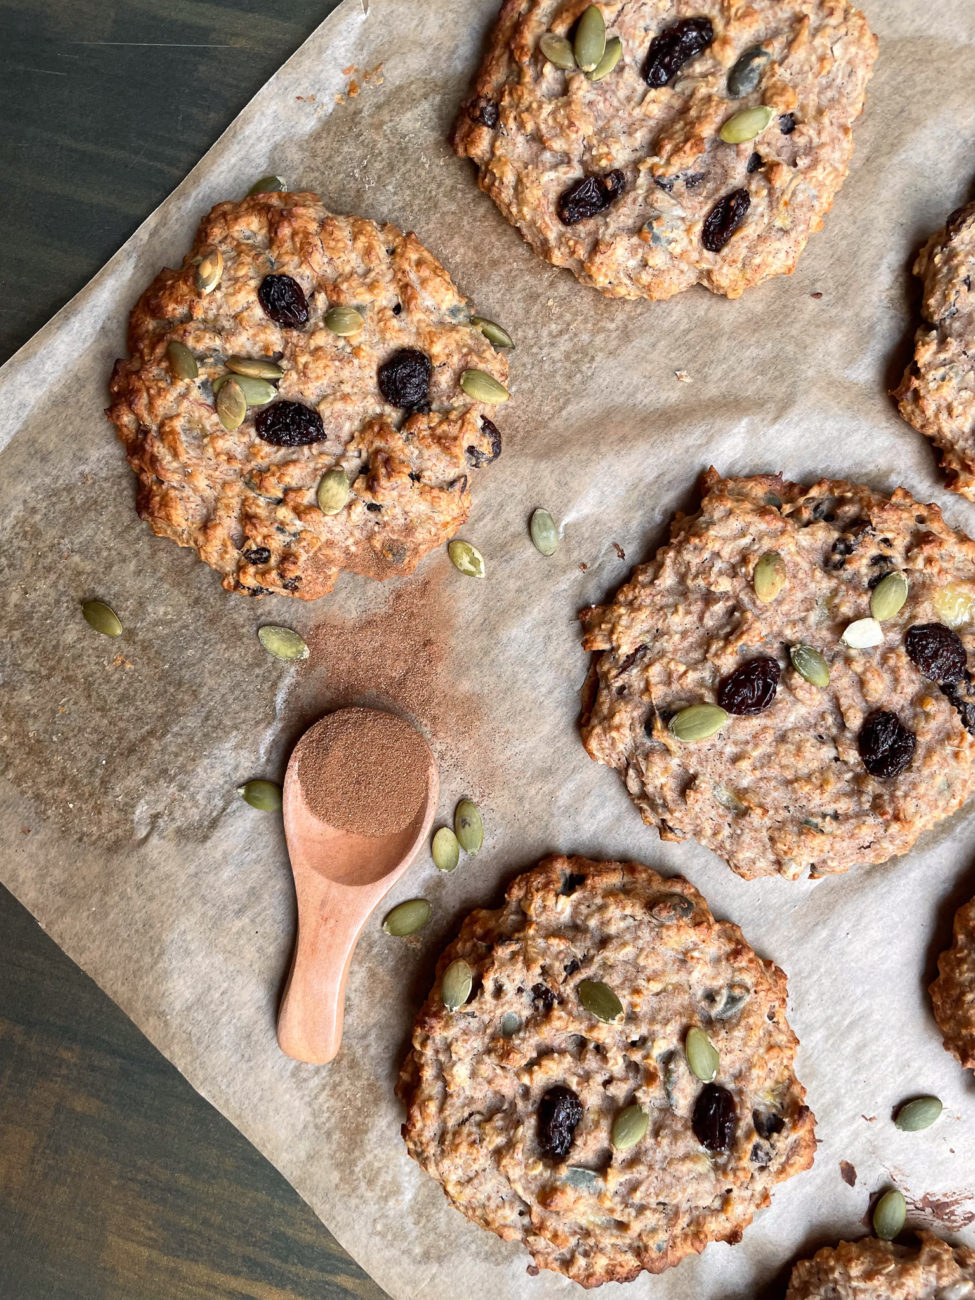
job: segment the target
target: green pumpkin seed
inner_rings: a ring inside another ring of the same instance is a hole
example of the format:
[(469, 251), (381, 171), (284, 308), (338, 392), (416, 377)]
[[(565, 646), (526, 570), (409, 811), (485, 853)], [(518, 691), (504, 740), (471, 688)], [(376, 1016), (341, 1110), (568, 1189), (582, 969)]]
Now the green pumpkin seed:
[(199, 374), (199, 367), (196, 359), (190, 348), (178, 340), (172, 339), (167, 343), (166, 352), (172, 372), (176, 378), (191, 380), (197, 378)]
[(727, 87), (729, 95), (734, 98), (740, 98), (756, 89), (766, 66), (771, 57), (768, 51), (757, 45), (745, 50), (730, 70), (727, 77)]
[(277, 390), (273, 384), (265, 379), (238, 374), (233, 380), (242, 392), (247, 406), (261, 406), (272, 400), (277, 394)]
[(395, 937), (403, 937), (414, 933), (423, 927), (429, 920), (432, 910), (428, 901), (422, 898), (415, 898), (400, 903), (387, 914), (382, 924), (382, 928), (386, 933)]
[(895, 1189), (890, 1189), (878, 1201), (873, 1214), (873, 1225), (876, 1236), (883, 1240), (894, 1240), (903, 1228), (906, 1220), (906, 1202), (901, 1192)]
[(251, 358), (239, 356), (232, 356), (226, 359), (226, 369), (237, 374), (272, 381), (279, 381), (285, 373), (283, 368), (272, 360), (265, 358)]
[(279, 784), (264, 780), (252, 780), (237, 788), (237, 792), (245, 802), (256, 809), (263, 811), (279, 811), (282, 807), (282, 788)]
[(764, 553), (757, 562), (753, 574), (753, 585), (757, 599), (764, 604), (770, 603), (777, 598), (786, 582), (786, 566), (783, 558), (779, 553), (770, 551)]
[(443, 975), (441, 985), (441, 994), (444, 1005), (451, 1010), (457, 1010), (467, 1002), (471, 994), (473, 982), (473, 973), (468, 963), (462, 959), (456, 959), (448, 965)]
[(613, 71), (619, 62), (622, 54), (622, 43), (620, 37), (614, 37), (606, 42), (604, 54), (596, 66), (591, 72), (587, 73), (587, 77), (590, 82), (597, 82)]
[(606, 1023), (611, 1023), (623, 1018), (623, 1008), (620, 1000), (610, 987), (601, 981), (582, 980), (577, 987), (577, 993), (584, 1008), (597, 1019)]
[(104, 635), (115, 637), (121, 635), (123, 628), (118, 616), (110, 606), (99, 600), (89, 600), (82, 603), (81, 609), (84, 619), (94, 630)]
[(271, 192), (287, 192), (287, 186), (285, 181), (279, 177), (274, 175), (270, 175), (261, 178), (253, 184), (247, 193), (247, 197), (262, 193)]
[(434, 864), (440, 872), (452, 872), (459, 864), (460, 848), (457, 837), (450, 828), (443, 826), (436, 831), (431, 842), (431, 852)]
[(264, 625), (258, 629), (258, 637), (263, 648), (271, 655), (279, 660), (288, 661), (301, 660), (309, 657), (309, 648), (302, 638), (292, 629), (275, 625)]
[(540, 38), (539, 47), (546, 60), (555, 66), (566, 71), (574, 69), (576, 65), (572, 44), (564, 37), (548, 31)]
[(319, 507), (325, 515), (334, 515), (340, 512), (349, 500), (351, 489), (346, 471), (340, 467), (334, 467), (325, 473), (318, 486), (316, 496)]
[(219, 248), (211, 246), (204, 250), (195, 272), (195, 285), (197, 290), (204, 294), (209, 294), (216, 288), (220, 281), (223, 271), (223, 257)]
[(909, 589), (908, 582), (903, 573), (895, 571), (887, 574), (878, 584), (871, 595), (870, 610), (872, 617), (880, 623), (895, 616), (905, 604)]
[(479, 551), (469, 543), (455, 539), (448, 544), (448, 554), (451, 561), (458, 570), (465, 575), (480, 578), (485, 577), (485, 565), (483, 557)]
[(940, 1117), (943, 1107), (941, 1101), (937, 1097), (929, 1095), (916, 1098), (899, 1107), (894, 1121), (897, 1128), (909, 1132), (918, 1131), (928, 1128)]
[(539, 508), (534, 511), (530, 519), (530, 534), (533, 545), (544, 556), (548, 557), (554, 554), (558, 546), (558, 528), (551, 514), (546, 510)]
[(706, 704), (699, 704), (690, 706), (678, 712), (669, 722), (669, 730), (674, 737), (683, 743), (696, 743), (709, 738), (718, 732), (728, 720), (729, 714), (719, 706)]
[(476, 805), (468, 798), (459, 802), (456, 808), (454, 818), (454, 828), (457, 840), (461, 848), (469, 855), (476, 856), (483, 844), (484, 834), (482, 817)]
[(727, 987), (724, 991), (722, 1002), (712, 1013), (713, 1019), (719, 1021), (729, 1020), (738, 1013), (747, 1001), (750, 995), (750, 991), (745, 985), (735, 984)]
[(578, 1166), (566, 1166), (564, 1172), (564, 1181), (573, 1188), (591, 1193), (595, 1192), (600, 1180), (599, 1174), (592, 1170)]
[(591, 5), (581, 15), (576, 26), (573, 48), (576, 64), (585, 72), (591, 72), (596, 68), (603, 56), (606, 46), (606, 36), (605, 23), (601, 11), (597, 5)]
[(796, 672), (806, 681), (812, 685), (822, 689), (829, 685), (830, 673), (828, 665), (822, 654), (818, 650), (808, 645), (803, 644), (790, 647), (789, 653), (792, 664)]
[(331, 332), (340, 337), (344, 337), (356, 334), (361, 330), (364, 324), (364, 318), (360, 312), (350, 307), (337, 306), (329, 309), (324, 316), (324, 324)]
[(614, 1118), (611, 1130), (611, 1143), (616, 1150), (622, 1151), (631, 1148), (645, 1136), (649, 1122), (649, 1114), (635, 1103), (620, 1111)]
[(237, 430), (246, 417), (247, 403), (242, 389), (236, 378), (228, 377), (220, 384), (216, 398), (216, 411), (223, 427), (229, 431)]
[(495, 348), (504, 349), (513, 349), (515, 345), (509, 333), (497, 323), (480, 316), (472, 316), (471, 325), (478, 329), (492, 344)]
[(753, 140), (767, 128), (773, 117), (773, 110), (766, 106), (758, 106), (746, 109), (735, 114), (722, 125), (719, 134), (722, 141), (735, 145)]
[(503, 1015), (500, 1025), (500, 1031), (502, 1036), (506, 1038), (511, 1038), (522, 1026), (522, 1021), (520, 1016), (513, 1012), (508, 1012)]
[(871, 617), (854, 621), (846, 627), (841, 638), (844, 643), (852, 648), (863, 649), (875, 647), (883, 643), (883, 633), (880, 623), (875, 618)]
[(461, 387), (473, 400), (492, 405), (500, 404), (508, 400), (510, 395), (507, 389), (501, 383), (488, 373), (478, 369), (467, 369), (462, 373), (460, 381)]
[(719, 1054), (707, 1034), (700, 1028), (695, 1026), (688, 1030), (685, 1040), (685, 1054), (692, 1073), (701, 1081), (707, 1083), (712, 1082), (717, 1075), (719, 1064)]

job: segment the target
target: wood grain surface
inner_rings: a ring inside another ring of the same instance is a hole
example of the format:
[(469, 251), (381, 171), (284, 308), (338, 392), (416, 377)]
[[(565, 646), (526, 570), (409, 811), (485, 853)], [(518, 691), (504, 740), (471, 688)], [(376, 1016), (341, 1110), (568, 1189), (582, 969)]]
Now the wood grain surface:
[[(382, 1300), (383, 1294), (347, 1256), (289, 1186), (236, 1130), (201, 1099), (113, 1004), (69, 961), (7, 892), (0, 889), (0, 1296), (7, 1300), (197, 1300), (230, 1297)], [(88, 280), (189, 170), (233, 117), (335, 4), (323, 0), (0, 0), (0, 171), (4, 236), (0, 243), (0, 361), (12, 353)]]

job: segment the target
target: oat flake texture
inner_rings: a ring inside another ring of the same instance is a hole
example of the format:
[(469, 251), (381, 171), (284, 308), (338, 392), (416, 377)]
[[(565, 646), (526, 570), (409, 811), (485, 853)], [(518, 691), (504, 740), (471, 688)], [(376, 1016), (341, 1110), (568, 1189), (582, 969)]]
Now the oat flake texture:
[(975, 1251), (962, 1246), (954, 1247), (929, 1232), (919, 1231), (919, 1248), (879, 1240), (871, 1237), (822, 1249), (810, 1259), (798, 1261), (793, 1270), (785, 1300), (971, 1300), (975, 1295)]
[(969, 903), (959, 909), (954, 918), (952, 946), (940, 955), (938, 968), (939, 974), (930, 989), (935, 1018), (944, 1036), (944, 1046), (956, 1056), (964, 1067), (975, 1070), (975, 897)]

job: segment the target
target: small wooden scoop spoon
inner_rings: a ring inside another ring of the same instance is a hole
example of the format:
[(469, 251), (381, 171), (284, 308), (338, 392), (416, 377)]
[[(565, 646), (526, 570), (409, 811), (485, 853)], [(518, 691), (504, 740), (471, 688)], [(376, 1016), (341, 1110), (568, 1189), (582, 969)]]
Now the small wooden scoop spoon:
[(341, 1044), (346, 980), (354, 949), (365, 922), (395, 881), (405, 872), (428, 833), (437, 807), (439, 783), (435, 761), (424, 739), (408, 723), (394, 715), (368, 708), (349, 708), (326, 716), (306, 731), (292, 753), (283, 785), (283, 818), (298, 904), (298, 931), (291, 968), (279, 1009), (276, 1035), (282, 1052), (300, 1061), (322, 1065), (334, 1059)]

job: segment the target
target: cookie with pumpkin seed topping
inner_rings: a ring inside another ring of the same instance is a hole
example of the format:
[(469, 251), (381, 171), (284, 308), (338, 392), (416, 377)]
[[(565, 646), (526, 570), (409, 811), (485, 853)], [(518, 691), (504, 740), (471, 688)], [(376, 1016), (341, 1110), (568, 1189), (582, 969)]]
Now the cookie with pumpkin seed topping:
[(438, 963), (435, 985), (418, 1016), (397, 1089), (408, 1110), (403, 1132), (410, 1155), (441, 1184), (450, 1202), (475, 1223), (528, 1248), (537, 1266), (560, 1272), (586, 1287), (661, 1272), (715, 1241), (736, 1242), (778, 1183), (811, 1166), (815, 1149), (814, 1120), (793, 1067), (798, 1042), (786, 1021), (786, 976), (750, 949), (737, 926), (715, 920), (701, 895), (681, 877), (666, 878), (639, 863), (552, 856), (509, 884), (501, 909), (473, 911)]
[(272, 592), (312, 600), (331, 590), (341, 569), (380, 579), (411, 572), (423, 555), (449, 538), (469, 515), (471, 474), (500, 453), (501, 437), (470, 376), (491, 377), (491, 403), (506, 397), (507, 361), (472, 320), (472, 309), (439, 263), (412, 234), (362, 218), (333, 214), (311, 193), (263, 192), (215, 207), (203, 221), (180, 270), (163, 270), (142, 296), (129, 318), (129, 357), (114, 366), (109, 414), (138, 478), (137, 510), (155, 532), (192, 548), (219, 574), (226, 589), (258, 596)]
[(594, 653), (581, 737), (592, 759), (618, 769), (644, 819), (666, 839), (696, 838), (746, 878), (778, 874), (790, 878), (844, 871), (855, 863), (877, 863), (908, 850), (922, 831), (955, 811), (975, 792), (975, 698), (967, 663), (975, 644), (975, 541), (948, 527), (937, 506), (921, 506), (900, 488), (888, 496), (862, 485), (828, 480), (808, 487), (773, 476), (723, 479), (712, 469), (704, 476), (700, 510), (674, 520), (670, 540), (605, 603), (582, 611), (586, 648)]

